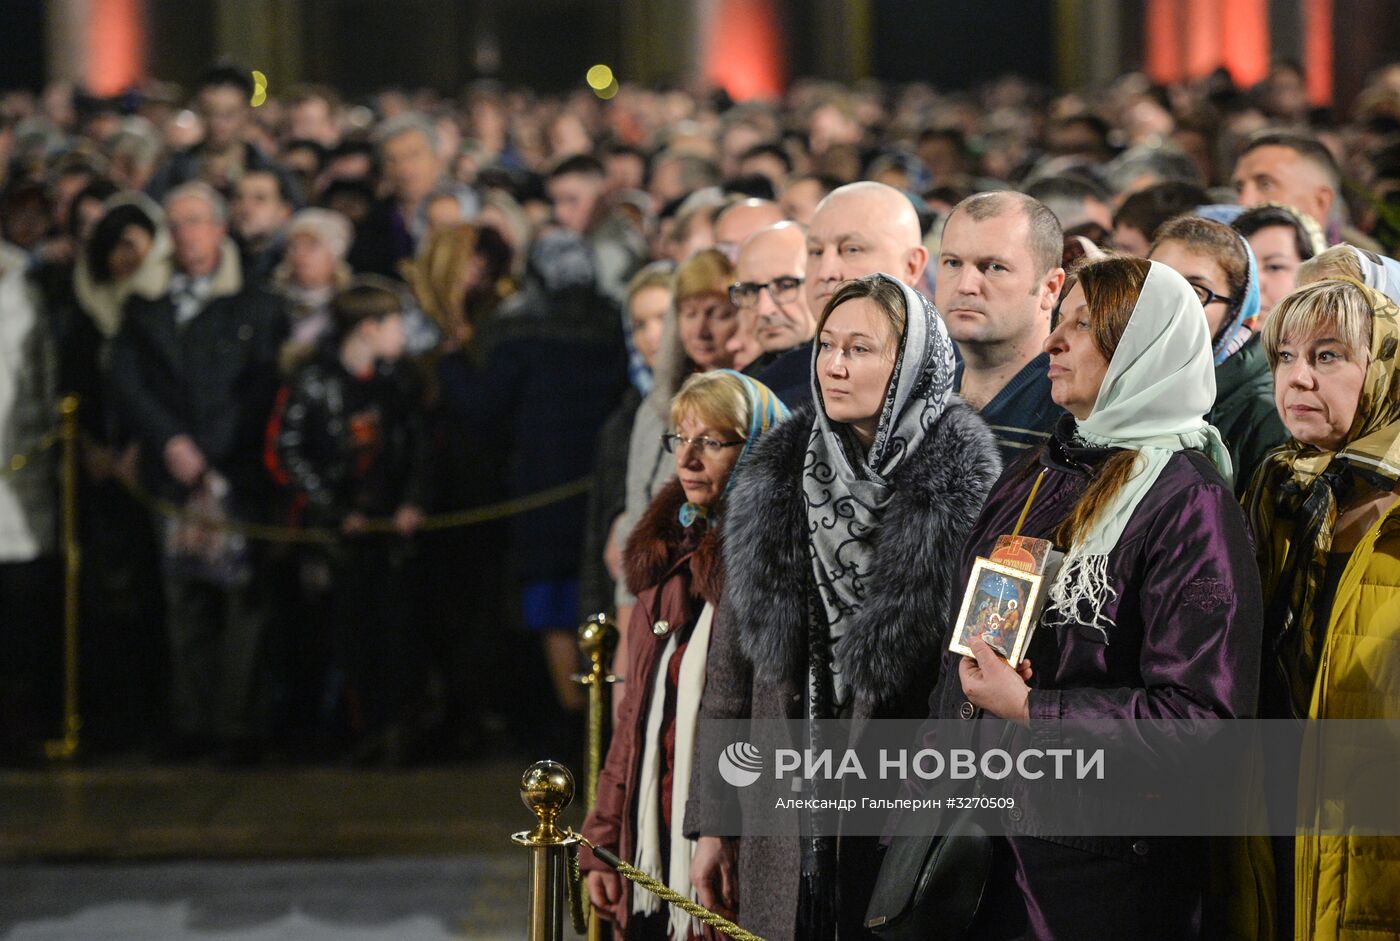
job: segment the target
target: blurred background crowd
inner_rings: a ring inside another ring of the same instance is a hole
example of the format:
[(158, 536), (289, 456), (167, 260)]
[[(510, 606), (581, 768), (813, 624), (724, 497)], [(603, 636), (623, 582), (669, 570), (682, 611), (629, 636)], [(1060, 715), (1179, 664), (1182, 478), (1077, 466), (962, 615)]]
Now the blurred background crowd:
[[(726, 91), (658, 90), (596, 75), (596, 88), (549, 95), (482, 80), (454, 97), (423, 88), (352, 97), (319, 84), (259, 90), (247, 63), (221, 62), (185, 88), (153, 81), (108, 98), (67, 83), (0, 93), (0, 572), (0, 761), (31, 762), (60, 725), (62, 584), (58, 450), (45, 446), (63, 394), (80, 396), (81, 691), (85, 741), (98, 754), (240, 763), (337, 759), (386, 766), (475, 755), (557, 737), (559, 749), (576, 748), (582, 702), (573, 632), (581, 618), (628, 602), (615, 588), (639, 435), (688, 372), (730, 366), (755, 373), (810, 335), (761, 336), (753, 297), (730, 289), (744, 238), (783, 219), (805, 225), (824, 195), (849, 181), (878, 180), (908, 195), (933, 258), (950, 208), (977, 191), (1019, 189), (1049, 205), (1066, 233), (1066, 260), (1101, 247), (1143, 256), (1165, 222), (1202, 204), (1282, 205), (1272, 225), (1293, 234), (1260, 262), (1263, 311), (1290, 289), (1299, 263), (1341, 240), (1393, 257), (1400, 248), (1400, 64), (1376, 69), (1346, 109), (1311, 107), (1303, 68), (1281, 61), (1247, 88), (1223, 70), (1164, 85), (1136, 72), (1069, 94), (1011, 76), (952, 93), (922, 83), (794, 81), (781, 96), (734, 100)], [(1289, 164), (1256, 168), (1238, 156), (1248, 150)], [(937, 265), (928, 265), (920, 288), (933, 297)], [(485, 507), (484, 522), (451, 517)], [(1261, 133), (1287, 143), (1258, 148)]]

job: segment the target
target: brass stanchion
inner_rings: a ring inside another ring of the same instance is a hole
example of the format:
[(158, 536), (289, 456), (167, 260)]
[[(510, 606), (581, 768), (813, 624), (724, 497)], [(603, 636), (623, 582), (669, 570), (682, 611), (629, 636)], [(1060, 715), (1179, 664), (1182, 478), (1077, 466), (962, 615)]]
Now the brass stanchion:
[(599, 613), (592, 616), (581, 625), (578, 632), (580, 650), (589, 659), (589, 671), (575, 678), (588, 689), (587, 760), (585, 787), (587, 809), (592, 810), (597, 798), (597, 783), (604, 757), (605, 725), (609, 709), (610, 687), (618, 679), (609, 672), (618, 637), (616, 628), (607, 614)]
[(78, 582), (81, 560), (81, 552), (77, 533), (78, 441), (78, 414), (79, 398), (75, 395), (67, 395), (60, 402), (61, 469), (60, 473), (62, 506), (61, 529), (64, 575), (64, 711), (62, 738), (45, 742), (45, 753), (49, 759), (66, 761), (75, 758), (79, 749), (79, 734), (82, 723), (79, 709), (78, 614)]
[[(617, 678), (609, 672), (612, 657), (617, 645), (617, 629), (606, 614), (599, 613), (592, 616), (579, 627), (579, 648), (589, 660), (589, 671), (576, 679), (588, 689), (587, 740), (585, 789), (587, 809), (591, 810), (596, 803), (598, 783), (604, 756), (605, 723), (609, 714), (610, 688)], [(603, 922), (589, 904), (588, 941), (602, 941), (604, 934)]]
[[(522, 802), (537, 815), (538, 823), (534, 830), (513, 834), (513, 841), (530, 849), (528, 877), (529, 901), (527, 940), (532, 941), (563, 941), (565, 923), (571, 920), (565, 905), (566, 883), (570, 881), (570, 854), (577, 852), (580, 838), (557, 827), (558, 817), (573, 799), (575, 782), (567, 768), (553, 760), (534, 763), (523, 775), (520, 786)], [(579, 898), (580, 887), (574, 884), (571, 893), (575, 899)]]

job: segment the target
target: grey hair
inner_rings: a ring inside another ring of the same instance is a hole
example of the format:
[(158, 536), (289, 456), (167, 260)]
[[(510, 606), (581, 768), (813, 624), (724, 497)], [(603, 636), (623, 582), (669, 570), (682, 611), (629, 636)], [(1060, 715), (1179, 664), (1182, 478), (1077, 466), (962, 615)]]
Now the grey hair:
[(1145, 175), (1155, 176), (1162, 181), (1180, 181), (1202, 186), (1203, 182), (1198, 167), (1188, 156), (1176, 149), (1165, 147), (1140, 146), (1129, 149), (1117, 157), (1107, 167), (1106, 180), (1113, 193), (1122, 193), (1136, 180)]
[(415, 132), (422, 134), (428, 142), (432, 151), (436, 153), (439, 145), (438, 134), (434, 123), (426, 116), (417, 112), (410, 112), (395, 117), (384, 122), (373, 135), (373, 142), (380, 151), (392, 140), (408, 133)]
[(160, 156), (161, 143), (153, 126), (146, 119), (138, 117), (124, 119), (120, 128), (108, 144), (113, 158), (128, 156), (143, 167), (153, 165)]
[(170, 208), (175, 201), (184, 198), (197, 198), (210, 207), (216, 222), (223, 224), (228, 220), (228, 209), (226, 200), (214, 187), (202, 181), (191, 181), (172, 188), (161, 203), (168, 216)]

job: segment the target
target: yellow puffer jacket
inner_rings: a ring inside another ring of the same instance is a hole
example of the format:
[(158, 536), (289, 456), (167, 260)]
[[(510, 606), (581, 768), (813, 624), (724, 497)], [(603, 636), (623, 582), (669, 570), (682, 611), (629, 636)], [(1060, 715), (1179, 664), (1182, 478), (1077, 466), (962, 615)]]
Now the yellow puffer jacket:
[[(1368, 531), (1353, 552), (1338, 585), (1328, 625), (1320, 667), (1308, 715), (1311, 720), (1400, 720), (1400, 506), (1398, 502)], [(1400, 941), (1400, 837), (1300, 836), (1296, 843), (1295, 866), (1296, 905), (1295, 938), (1299, 941)], [(1400, 765), (1337, 761), (1334, 756), (1318, 774), (1319, 794), (1339, 793), (1362, 775), (1380, 774), (1400, 789)], [(1279, 519), (1273, 535), (1277, 559), (1285, 558), (1291, 526)]]

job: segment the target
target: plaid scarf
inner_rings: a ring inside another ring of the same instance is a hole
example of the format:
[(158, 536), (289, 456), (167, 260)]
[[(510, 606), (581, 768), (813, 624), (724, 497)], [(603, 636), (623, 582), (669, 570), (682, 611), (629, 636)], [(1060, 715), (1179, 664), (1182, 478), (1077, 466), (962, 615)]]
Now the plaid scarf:
[[(1281, 668), (1293, 715), (1307, 716), (1327, 626), (1316, 618), (1316, 598), (1325, 573), (1339, 511), (1359, 482), (1388, 493), (1400, 482), (1400, 375), (1396, 355), (1400, 348), (1400, 306), (1380, 292), (1348, 278), (1341, 278), (1364, 292), (1373, 312), (1369, 362), (1352, 428), (1337, 451), (1326, 451), (1294, 440), (1271, 453), (1260, 468), (1247, 496), (1247, 512), (1257, 540), (1266, 600), (1266, 624), (1271, 633), (1265, 644)], [(1280, 559), (1274, 541), (1269, 538), (1278, 520), (1293, 520), (1294, 528), (1285, 557)]]

